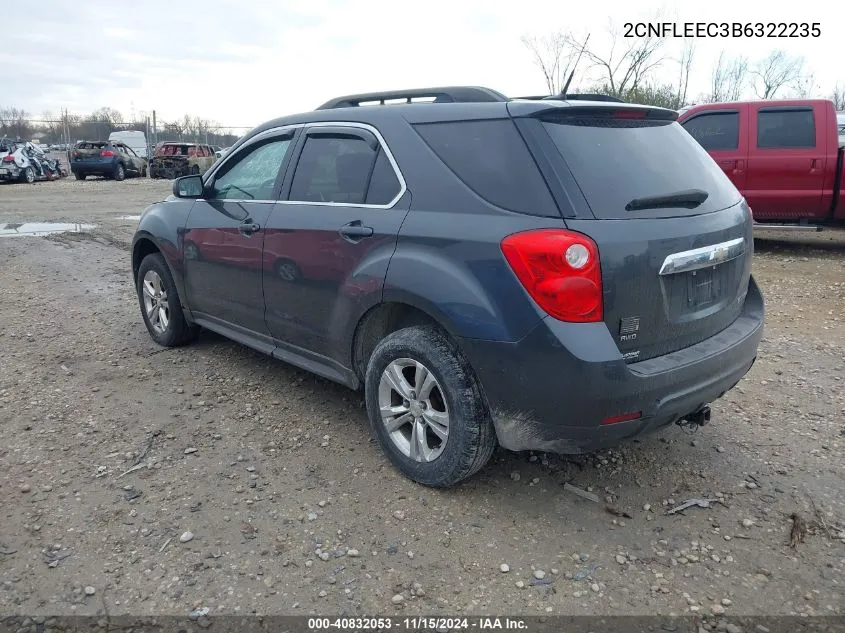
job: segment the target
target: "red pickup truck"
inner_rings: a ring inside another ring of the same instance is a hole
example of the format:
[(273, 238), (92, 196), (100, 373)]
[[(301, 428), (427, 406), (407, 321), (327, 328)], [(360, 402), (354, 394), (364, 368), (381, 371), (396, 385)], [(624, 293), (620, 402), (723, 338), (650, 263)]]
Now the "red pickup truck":
[(838, 133), (837, 114), (832, 100), (776, 100), (702, 104), (683, 109), (677, 121), (708, 151), (748, 201), (756, 222), (801, 225), (819, 225), (845, 222), (845, 203), (841, 195), (845, 171)]

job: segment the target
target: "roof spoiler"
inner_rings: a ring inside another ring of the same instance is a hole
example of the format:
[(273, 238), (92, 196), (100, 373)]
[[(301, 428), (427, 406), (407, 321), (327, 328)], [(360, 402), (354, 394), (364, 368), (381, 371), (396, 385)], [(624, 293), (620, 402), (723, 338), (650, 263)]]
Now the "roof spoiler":
[(353, 107), (372, 104), (387, 105), (386, 101), (412, 103), (414, 99), (424, 99), (431, 100), (435, 103), (468, 103), (491, 102), (506, 102), (510, 100), (501, 93), (489, 88), (473, 86), (453, 86), (402, 90), (358, 94), (338, 97), (330, 100), (317, 108), (319, 110)]
[(571, 101), (576, 100), (597, 101), (608, 102), (625, 103), (624, 100), (608, 95), (597, 93), (570, 93), (568, 94), (563, 94), (543, 96), (525, 96), (515, 98), (522, 100), (554, 100)]

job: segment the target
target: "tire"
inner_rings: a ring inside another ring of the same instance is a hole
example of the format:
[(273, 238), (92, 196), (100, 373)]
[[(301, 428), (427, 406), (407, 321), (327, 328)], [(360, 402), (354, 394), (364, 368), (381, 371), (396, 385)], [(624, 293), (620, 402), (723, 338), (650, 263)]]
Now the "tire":
[(123, 181), (126, 177), (126, 171), (124, 166), (120, 162), (115, 168), (113, 175), (113, 179), (116, 181)]
[(35, 170), (31, 167), (26, 167), (23, 171), (20, 176), (21, 181), (25, 183), (31, 184), (35, 182)]
[(82, 173), (78, 172), (74, 172), (75, 179), (78, 180), (83, 181), (87, 178), (87, 174)]
[[(426, 486), (437, 487), (451, 486), (473, 475), (488, 462), (497, 444), (494, 427), (475, 374), (458, 347), (437, 328), (432, 326), (414, 326), (391, 333), (377, 345), (368, 362), (365, 380), (365, 400), (373, 433), (395, 467), (410, 479)], [(412, 392), (408, 395), (418, 400), (402, 399), (399, 390), (391, 385), (388, 375), (403, 364), (409, 365), (401, 372), (405, 380), (400, 386), (404, 389), (411, 386), (410, 380), (417, 379), (420, 364), (434, 378), (435, 386), (423, 381), (424, 395)], [(381, 415), (382, 404), (395, 406), (398, 412), (406, 411), (404, 417), (417, 415), (392, 434)], [(414, 428), (423, 431), (424, 449), (413, 454)], [(444, 440), (442, 423), (444, 414), (447, 422)]]
[(193, 165), (190, 170), (190, 175), (198, 175), (200, 174), (200, 170), (198, 166), (199, 165)]
[(301, 271), (297, 264), (290, 260), (285, 259), (278, 261), (275, 265), (275, 271), (277, 276), (284, 281), (291, 283), (293, 283), (301, 279), (302, 275)]
[(140, 172), (140, 176), (143, 177), (147, 177), (147, 169), (146, 165), (143, 165), (141, 168)]
[[(158, 344), (165, 347), (176, 347), (184, 344), (195, 338), (199, 328), (188, 323), (184, 317), (180, 299), (168, 267), (161, 254), (155, 253), (146, 256), (140, 265), (136, 285), (136, 289), (143, 320), (152, 339)], [(161, 319), (160, 308), (164, 308), (168, 320), (165, 324)], [(166, 295), (163, 302), (156, 290), (163, 290)]]

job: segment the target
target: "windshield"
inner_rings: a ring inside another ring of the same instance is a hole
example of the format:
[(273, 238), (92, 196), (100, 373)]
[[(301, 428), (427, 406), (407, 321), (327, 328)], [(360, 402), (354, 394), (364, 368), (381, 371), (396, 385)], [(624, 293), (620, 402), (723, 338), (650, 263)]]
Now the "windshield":
[[(742, 196), (705, 150), (675, 121), (636, 119), (586, 115), (546, 118), (544, 126), (576, 180), (595, 216), (600, 219), (658, 217), (701, 214), (724, 209), (738, 203)], [(669, 195), (696, 189), (707, 194), (703, 202), (695, 206), (680, 204), (676, 206), (664, 205), (657, 209), (635, 205), (625, 210), (631, 201)]]

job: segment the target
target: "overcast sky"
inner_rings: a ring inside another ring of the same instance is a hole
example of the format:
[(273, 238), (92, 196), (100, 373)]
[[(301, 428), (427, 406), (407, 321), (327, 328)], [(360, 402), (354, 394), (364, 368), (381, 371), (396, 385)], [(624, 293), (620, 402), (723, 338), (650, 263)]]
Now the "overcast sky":
[[(118, 108), (126, 115), (156, 109), (160, 119), (169, 120), (187, 112), (231, 126), (251, 126), (279, 115), (312, 109), (332, 96), (374, 90), (457, 84), (485, 85), (513, 96), (544, 93), (544, 80), (519, 38), (568, 29), (582, 36), (591, 31), (591, 49), (609, 50), (608, 24), (653, 20), (658, 9), (670, 21), (739, 22), (820, 22), (821, 37), (790, 39), (697, 39), (691, 96), (707, 89), (712, 68), (720, 52), (760, 59), (776, 48), (804, 57), (822, 94), (829, 95), (837, 81), (845, 87), (841, 40), (845, 14), (845, 3), (813, 4), (767, 0), (643, 3), (638, 10), (627, 0), (588, 2), (557, 0), (429, 0), (409, 4), (393, 0), (274, 0), (178, 2), (155, 0), (140, 2), (38, 0), (37, 6), (15, 0), (3, 8), (3, 45), (0, 49), (0, 106), (20, 106), (35, 116), (65, 108), (80, 115), (102, 106)], [(680, 54), (682, 39), (666, 40), (662, 79), (675, 80), (679, 67), (670, 59)], [(586, 62), (580, 82), (588, 82)]]

